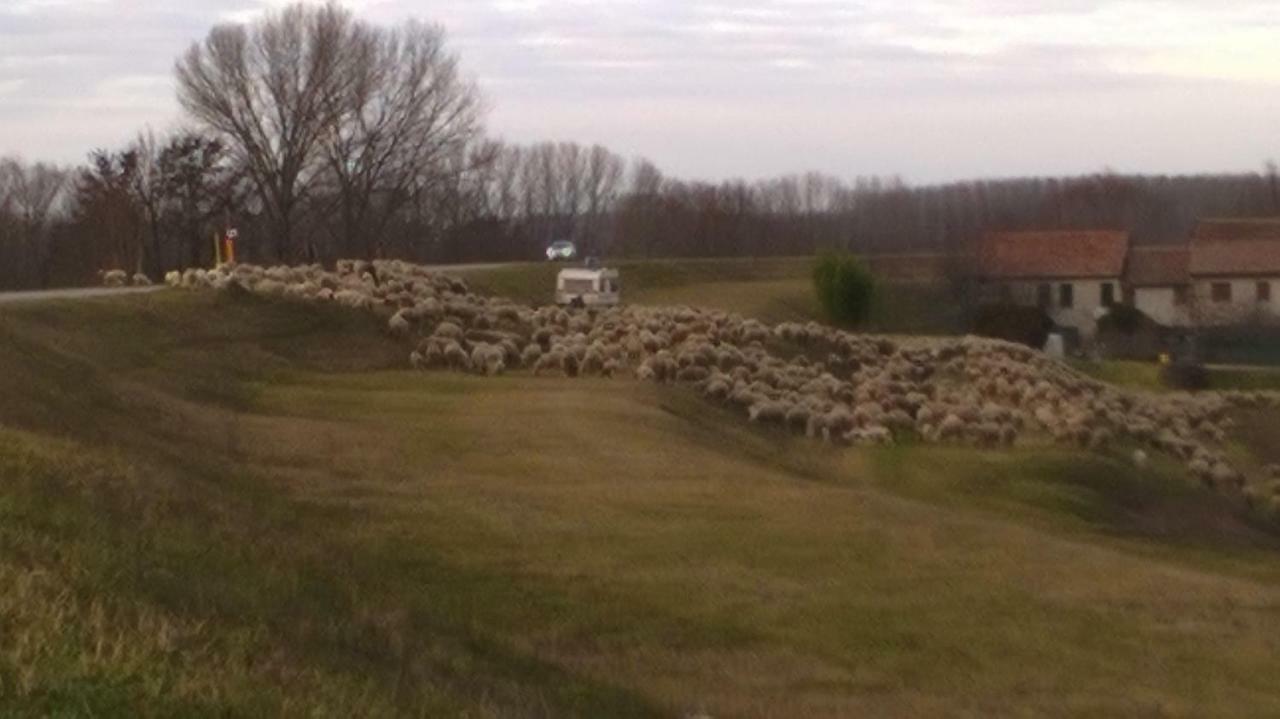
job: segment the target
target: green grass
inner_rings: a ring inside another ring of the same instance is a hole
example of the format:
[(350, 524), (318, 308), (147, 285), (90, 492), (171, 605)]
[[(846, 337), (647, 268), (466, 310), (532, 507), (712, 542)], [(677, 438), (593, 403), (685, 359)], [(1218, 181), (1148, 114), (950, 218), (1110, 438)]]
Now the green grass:
[[(624, 301), (640, 304), (700, 306), (734, 312), (770, 322), (823, 320), (822, 312), (813, 290), (811, 275), (814, 257), (751, 259), (627, 260), (608, 263), (621, 270)], [(956, 334), (964, 331), (963, 318), (943, 289), (911, 283), (882, 283), (866, 330), (890, 333), (917, 334)], [(536, 305), (551, 302), (557, 272), (563, 266), (551, 263), (532, 263), (463, 273), (481, 290)]]
[[(1158, 363), (1122, 360), (1103, 360), (1099, 361), (1078, 361), (1072, 363), (1077, 369), (1105, 382), (1146, 391), (1168, 391), (1160, 379), (1160, 367)], [(1251, 391), (1280, 391), (1280, 369), (1272, 367), (1243, 367), (1213, 367), (1209, 369), (1210, 389), (1220, 391), (1236, 390)]]
[(0, 309), (0, 654), (0, 716), (394, 716), (719, 716), (1266, 715), (1280, 712), (1273, 676), (1280, 667), (1280, 560), (1275, 529), (1233, 503), (1186, 482), (1163, 462), (1139, 472), (1121, 459), (1028, 447), (1006, 453), (914, 446), (858, 453), (759, 430), (681, 390), (620, 381), (474, 377), (406, 372), (404, 352), (369, 316), (232, 297), (165, 292), (140, 298)]
[(1157, 363), (1125, 360), (1082, 360), (1070, 362), (1074, 368), (1104, 382), (1140, 390), (1157, 392), (1166, 390), (1160, 379), (1160, 367)]
[(1247, 367), (1220, 367), (1211, 369), (1211, 384), (1214, 389), (1234, 389), (1246, 391), (1280, 391), (1280, 367), (1269, 366), (1253, 368)]

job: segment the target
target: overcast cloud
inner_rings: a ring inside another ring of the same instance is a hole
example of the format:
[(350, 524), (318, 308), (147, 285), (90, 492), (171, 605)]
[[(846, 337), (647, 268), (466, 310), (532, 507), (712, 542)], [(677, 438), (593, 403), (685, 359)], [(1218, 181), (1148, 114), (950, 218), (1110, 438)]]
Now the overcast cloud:
[[(369, 19), (388, 23), (412, 15), (441, 22), (491, 103), (490, 131), (511, 140), (569, 139), (603, 143), (625, 154), (649, 156), (670, 173), (707, 178), (756, 177), (814, 168), (842, 176), (897, 173), (917, 183), (974, 176), (1077, 173), (1109, 167), (1124, 171), (1179, 172), (1258, 169), (1267, 157), (1280, 157), (1280, 17), (1273, 0), (969, 0), (962, 2), (890, 0), (365, 0), (347, 4)], [(251, 0), (0, 0), (0, 152), (73, 163), (95, 146), (116, 146), (146, 124), (162, 131), (178, 121), (171, 74), (173, 59), (217, 22), (248, 19), (274, 3)]]

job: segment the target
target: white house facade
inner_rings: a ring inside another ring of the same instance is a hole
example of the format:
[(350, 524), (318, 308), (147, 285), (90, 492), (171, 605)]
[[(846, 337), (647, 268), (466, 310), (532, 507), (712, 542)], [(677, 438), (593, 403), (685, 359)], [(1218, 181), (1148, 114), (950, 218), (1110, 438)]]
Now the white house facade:
[(1189, 273), (1192, 285), (1191, 311), (1194, 324), (1207, 326), (1216, 325), (1258, 323), (1280, 323), (1280, 218), (1257, 220), (1217, 220), (1201, 222), (1190, 244)]
[(1185, 246), (1171, 247), (1152, 247), (1132, 248), (1129, 254), (1126, 271), (1126, 302), (1160, 324), (1169, 327), (1186, 327), (1192, 323), (1192, 295), (1189, 271), (1190, 253)]
[(1124, 298), (1123, 276), (1129, 241), (1128, 233), (1113, 231), (995, 232), (984, 237), (977, 259), (978, 272), (986, 299), (999, 299), (1042, 308), (1057, 325), (1078, 331), (1082, 338), (1089, 339), (1096, 333), (1098, 319), (1106, 309), (1122, 302)]

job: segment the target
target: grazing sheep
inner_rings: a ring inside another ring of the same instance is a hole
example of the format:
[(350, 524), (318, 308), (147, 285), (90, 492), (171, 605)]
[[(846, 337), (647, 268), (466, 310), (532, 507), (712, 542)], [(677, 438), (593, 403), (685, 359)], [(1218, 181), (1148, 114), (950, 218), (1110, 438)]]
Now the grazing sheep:
[(399, 336), (405, 336), (410, 332), (412, 325), (406, 317), (406, 311), (400, 310), (391, 317), (388, 322), (388, 327), (392, 334)]
[(411, 334), (416, 325), (432, 330), (408, 357), (415, 368), (442, 367), (492, 374), (514, 366), (568, 375), (633, 375), (640, 380), (694, 385), (710, 401), (725, 402), (747, 413), (754, 421), (785, 425), (815, 438), (869, 445), (914, 432), (927, 442), (949, 441), (993, 447), (1013, 445), (1023, 434), (1097, 450), (1123, 443), (1135, 447), (1135, 465), (1144, 465), (1149, 450), (1180, 459), (1194, 476), (1229, 492), (1242, 478), (1221, 456), (1231, 429), (1229, 410), (1240, 407), (1280, 406), (1280, 393), (1233, 392), (1152, 396), (1107, 386), (1027, 348), (1001, 341), (976, 338), (888, 338), (851, 333), (811, 322), (768, 325), (730, 313), (683, 307), (625, 307), (569, 312), (556, 307), (532, 308), (473, 294), (466, 283), (406, 262), (341, 260), (332, 273), (318, 266), (264, 268), (241, 265), (166, 274), (165, 284), (193, 288), (243, 288), (253, 293), (309, 301), (330, 301), (357, 309), (394, 311), (386, 325), (397, 337)]
[(1224, 462), (1218, 462), (1213, 465), (1210, 475), (1210, 480), (1214, 486), (1223, 489), (1237, 489), (1243, 486), (1244, 481), (1242, 476)]
[(467, 353), (457, 341), (451, 339), (446, 341), (441, 352), (442, 360), (446, 366), (459, 370), (468, 371), (472, 368), (471, 359)]
[(112, 288), (120, 288), (126, 286), (129, 277), (125, 271), (116, 269), (101, 272), (100, 275), (104, 286)]
[(749, 408), (749, 421), (767, 424), (784, 424), (789, 408), (785, 403), (773, 401), (762, 401)]
[(698, 383), (706, 380), (709, 376), (708, 370), (703, 366), (692, 365), (679, 370), (678, 371), (675, 378), (677, 382), (686, 383)]
[(489, 376), (495, 376), (501, 374), (505, 371), (505, 362), (506, 352), (498, 345), (478, 344), (473, 347), (470, 359), (471, 367), (477, 372)]
[(845, 435), (844, 440), (848, 443), (857, 446), (870, 446), (891, 444), (893, 440), (892, 432), (886, 427), (878, 425), (871, 426), (854, 429)]
[(727, 400), (732, 389), (731, 384), (722, 376), (710, 378), (703, 388), (703, 394), (710, 399), (722, 402)]
[(464, 338), (463, 330), (457, 325), (452, 322), (446, 321), (436, 326), (432, 334), (433, 336), (460, 341)]
[(539, 361), (543, 354), (542, 348), (537, 343), (531, 343), (525, 347), (521, 354), (521, 365), (528, 368), (533, 368)]

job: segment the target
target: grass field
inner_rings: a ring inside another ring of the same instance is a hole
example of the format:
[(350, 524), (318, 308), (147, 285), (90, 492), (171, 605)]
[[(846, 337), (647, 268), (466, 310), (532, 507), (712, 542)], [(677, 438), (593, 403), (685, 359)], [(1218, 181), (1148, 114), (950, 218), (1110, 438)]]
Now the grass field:
[(143, 297), (0, 310), (0, 716), (690, 716), (1235, 716), (1280, 714), (1280, 534), (1233, 502), (1188, 483), (1161, 461), (1140, 472), (1123, 460), (1033, 447), (1009, 453), (919, 447), (852, 452), (758, 430), (678, 389), (619, 382), (409, 373), (402, 348), (365, 315), (229, 296), (164, 292)]
[[(625, 260), (609, 264), (621, 270), (624, 298), (628, 303), (701, 306), (730, 311), (769, 322), (823, 320), (822, 313), (813, 292), (811, 277), (813, 257), (750, 259)], [(866, 330), (902, 334), (955, 334), (963, 331), (964, 320), (944, 289), (909, 283), (883, 283)], [(466, 273), (481, 290), (532, 304), (545, 304), (552, 300), (556, 274), (563, 266), (552, 263), (532, 263)]]
[[(1072, 363), (1077, 369), (1105, 382), (1141, 390), (1158, 392), (1169, 391), (1160, 379), (1160, 367), (1157, 363), (1122, 360), (1105, 360), (1101, 361), (1078, 361)], [(1208, 371), (1210, 389), (1221, 391), (1237, 390), (1248, 391), (1280, 391), (1280, 368), (1273, 367), (1209, 366)]]

